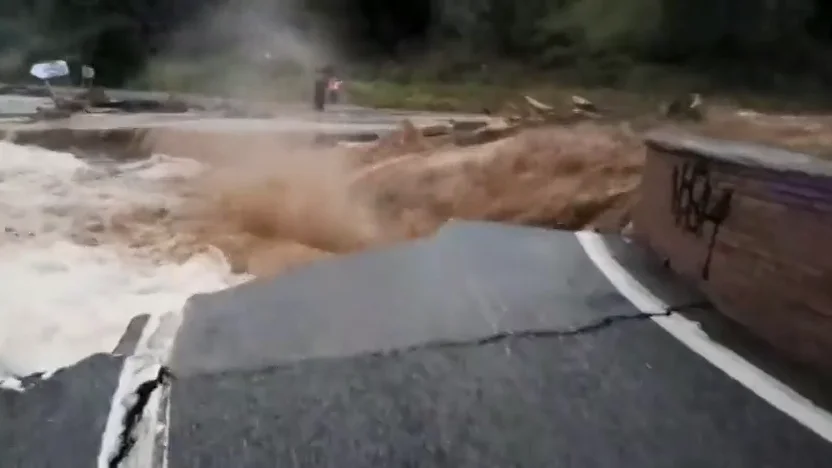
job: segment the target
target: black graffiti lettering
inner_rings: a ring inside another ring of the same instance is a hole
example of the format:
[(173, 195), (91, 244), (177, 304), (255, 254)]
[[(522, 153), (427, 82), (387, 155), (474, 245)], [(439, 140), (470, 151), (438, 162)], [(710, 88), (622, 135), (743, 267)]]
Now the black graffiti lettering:
[(676, 226), (687, 232), (699, 237), (703, 235), (706, 223), (710, 223), (713, 227), (708, 242), (707, 255), (702, 268), (701, 275), (706, 281), (709, 277), (710, 265), (720, 227), (730, 214), (733, 195), (733, 190), (729, 189), (718, 191), (713, 188), (709, 168), (707, 162), (700, 160), (695, 162), (688, 162), (673, 168), (671, 179), (671, 212)]

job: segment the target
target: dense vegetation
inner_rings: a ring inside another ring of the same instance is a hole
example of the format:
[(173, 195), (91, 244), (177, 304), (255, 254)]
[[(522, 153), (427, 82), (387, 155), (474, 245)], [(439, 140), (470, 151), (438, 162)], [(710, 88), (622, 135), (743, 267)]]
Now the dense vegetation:
[(613, 81), (636, 64), (716, 73), (729, 84), (768, 86), (793, 75), (810, 74), (816, 83), (832, 83), (832, 2), (825, 0), (313, 0), (5, 0), (0, 5), (0, 69), (2, 82), (26, 72), (24, 65), (34, 59), (60, 57), (93, 64), (106, 84), (119, 85), (141, 73), (152, 58), (175, 56), (203, 60), (241, 52), (240, 43), (251, 43), (253, 35), (290, 29), (295, 37), (313, 38), (343, 62), (369, 64), (403, 63), (412, 70), (416, 60), (440, 80), (513, 62), (538, 69), (583, 70), (595, 79)]

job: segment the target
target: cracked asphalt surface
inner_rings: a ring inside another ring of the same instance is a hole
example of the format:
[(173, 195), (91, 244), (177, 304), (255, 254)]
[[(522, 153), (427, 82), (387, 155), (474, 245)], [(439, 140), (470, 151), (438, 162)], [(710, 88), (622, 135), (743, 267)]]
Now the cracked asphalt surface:
[(749, 467), (828, 466), (832, 447), (739, 386), (685, 349), (651, 322), (621, 323), (593, 333), (565, 338), (523, 339), (466, 348), (422, 349), (398, 356), (306, 361), (283, 367), (246, 371), (217, 373), (189, 378), (172, 387), (170, 467), (285, 466), (334, 467), (707, 467)]
[[(832, 445), (758, 397), (673, 338), (628, 303), (587, 258), (573, 233), (454, 221), (433, 238), (314, 264), (271, 281), (259, 281), (190, 301), (176, 339), (170, 366), (176, 378), (170, 387), (169, 440), (165, 443), (169, 468), (204, 467), (649, 467), (828, 467)], [(14, 442), (13, 459), (3, 458), (0, 465), (13, 467), (90, 466), (93, 461), (74, 438), (100, 431), (95, 414), (107, 412), (119, 366), (116, 360), (109, 366), (91, 367), (83, 362), (19, 394), (0, 390), (0, 451)], [(692, 290), (667, 275), (649, 254), (613, 236), (605, 240), (616, 258), (662, 299), (672, 305), (699, 305), (684, 314), (709, 320), (708, 329), (723, 338), (740, 336)], [(818, 404), (826, 404), (832, 388), (810, 374)], [(805, 373), (784, 362), (777, 363), (796, 386)], [(759, 345), (748, 345), (742, 353), (766, 355)], [(52, 407), (47, 418), (39, 411), (20, 409)], [(17, 430), (50, 424), (49, 430)]]

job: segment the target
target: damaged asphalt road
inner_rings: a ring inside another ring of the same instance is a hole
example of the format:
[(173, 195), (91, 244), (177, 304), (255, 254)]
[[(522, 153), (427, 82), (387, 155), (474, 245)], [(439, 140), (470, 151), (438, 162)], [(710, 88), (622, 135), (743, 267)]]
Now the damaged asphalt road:
[(118, 468), (128, 456), (135, 445), (137, 441), (136, 429), (151, 399), (153, 392), (163, 391), (173, 377), (168, 367), (161, 366), (158, 371), (156, 377), (151, 380), (142, 382), (133, 392), (134, 401), (126, 410), (121, 423), (121, 430), (118, 436), (118, 444), (116, 450), (108, 457), (108, 468)]
[[(153, 460), (142, 466), (199, 467), (553, 467), (826, 467), (832, 456), (832, 443), (767, 402), (663, 330), (651, 319), (676, 314), (719, 317), (698, 294), (667, 278), (667, 274), (628, 244), (609, 238), (612, 253), (672, 308), (645, 312), (634, 308), (593, 263), (572, 233), (454, 221), (432, 238), (310, 265), (272, 281), (249, 283), (227, 291), (193, 298), (185, 309), (168, 364), (174, 380), (167, 373), (136, 383), (132, 408), (122, 419), (124, 458), (111, 466), (137, 466), (129, 447), (131, 428), (154, 405), (161, 420)], [(95, 356), (21, 392), (0, 391), (0, 441), (4, 467), (94, 466), (124, 356)], [(832, 387), (819, 387), (814, 393), (820, 406)]]

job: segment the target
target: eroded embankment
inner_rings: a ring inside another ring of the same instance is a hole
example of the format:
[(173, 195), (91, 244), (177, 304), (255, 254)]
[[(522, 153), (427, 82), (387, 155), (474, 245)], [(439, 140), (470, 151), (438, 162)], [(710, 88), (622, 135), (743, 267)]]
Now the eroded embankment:
[(203, 170), (193, 177), (172, 179), (167, 188), (184, 202), (171, 206), (128, 206), (90, 225), (90, 229), (78, 238), (87, 243), (117, 242), (181, 261), (213, 244), (226, 254), (234, 270), (267, 276), (308, 261), (429, 234), (451, 218), (480, 219), (545, 226), (577, 228), (592, 226), (615, 230), (626, 224), (643, 159), (637, 138), (615, 126), (586, 123), (571, 127), (528, 130), (496, 142), (459, 148), (443, 138), (424, 138), (409, 127), (376, 143), (355, 147), (311, 147), (299, 139), (253, 132), (243, 133), (170, 130), (143, 130), (131, 135), (125, 130), (106, 132), (54, 130), (17, 136), (19, 142), (91, 155), (105, 153), (116, 158), (141, 157), (152, 152), (193, 159), (203, 164)]

